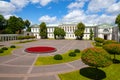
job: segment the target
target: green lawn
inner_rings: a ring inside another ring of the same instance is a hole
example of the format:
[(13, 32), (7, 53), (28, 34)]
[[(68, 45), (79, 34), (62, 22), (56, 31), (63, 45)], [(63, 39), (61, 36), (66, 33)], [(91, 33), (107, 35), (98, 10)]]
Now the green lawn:
[(54, 56), (41, 57), (38, 57), (38, 58), (35, 63), (36, 66), (45, 65), (56, 64), (68, 62), (80, 59), (81, 55), (81, 53), (75, 53), (78, 55), (75, 57), (70, 57), (68, 54), (71, 52), (73, 52), (73, 50), (71, 50), (63, 54), (61, 54), (63, 58), (63, 60), (56, 60), (52, 57)]
[(4, 56), (12, 54), (12, 51), (17, 48), (19, 48), (21, 47), (17, 47), (15, 48), (8, 48), (8, 50), (6, 50), (2, 53), (0, 53), (0, 56)]
[[(93, 78), (94, 78), (96, 73), (96, 69), (92, 68), (88, 67), (90, 68), (84, 68), (80, 70), (67, 73), (61, 74), (59, 74), (60, 79), (63, 80), (93, 80)], [(120, 69), (120, 63), (118, 64), (113, 64), (108, 67), (104, 68), (100, 68), (98, 74), (100, 78), (98, 79), (103, 80), (120, 80), (120, 71), (119, 73)], [(120, 60), (120, 55), (116, 56), (117, 58), (118, 59)]]

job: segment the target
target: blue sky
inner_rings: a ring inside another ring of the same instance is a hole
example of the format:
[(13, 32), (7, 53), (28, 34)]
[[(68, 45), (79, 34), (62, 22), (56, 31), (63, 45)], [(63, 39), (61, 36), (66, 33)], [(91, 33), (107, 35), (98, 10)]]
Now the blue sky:
[(120, 0), (0, 0), (0, 14), (5, 15), (3, 16), (7, 19), (9, 19), (9, 17), (14, 15), (15, 16), (23, 18), (24, 20), (28, 19), (31, 23), (32, 24), (39, 24), (44, 21), (45, 22), (48, 24), (52, 24), (69, 23), (75, 23), (82, 22), (86, 24), (93, 24), (110, 23), (114, 23), (115, 19), (118, 14), (120, 14)]

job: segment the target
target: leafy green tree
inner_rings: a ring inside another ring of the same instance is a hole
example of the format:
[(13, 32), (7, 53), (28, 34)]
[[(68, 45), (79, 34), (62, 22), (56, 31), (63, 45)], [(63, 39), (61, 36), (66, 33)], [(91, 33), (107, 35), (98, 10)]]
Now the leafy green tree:
[(91, 27), (90, 30), (90, 35), (89, 39), (92, 40), (93, 38), (93, 31)]
[(62, 38), (63, 39), (66, 34), (66, 31), (65, 33), (64, 29), (57, 27), (56, 27), (54, 31), (54, 37), (56, 40), (56, 36), (61, 39)]
[(81, 58), (84, 63), (90, 66), (92, 66), (96, 68), (101, 67), (105, 67), (111, 65), (112, 61), (111, 57), (110, 56), (104, 49), (100, 48), (88, 48), (84, 50), (83, 50)]
[(109, 53), (114, 55), (114, 59), (113, 60), (117, 59), (116, 58), (116, 55), (120, 55), (120, 44), (116, 44), (112, 43), (114, 44), (108, 44), (103, 46), (104, 49)]
[(120, 14), (118, 14), (116, 18), (115, 23), (116, 24), (118, 25), (120, 31)]
[(98, 67), (106, 67), (111, 65), (112, 64), (112, 60), (110, 56), (104, 49), (100, 48), (88, 48), (84, 50), (83, 50), (81, 58), (82, 60), (85, 64), (96, 68), (96, 76), (95, 80), (99, 80), (97, 76), (99, 75), (97, 75)]
[(85, 25), (82, 23), (78, 23), (77, 26), (77, 28), (74, 33), (75, 35), (76, 37), (77, 35), (77, 39), (83, 40), (82, 39), (84, 35)]
[(24, 22), (22, 18), (18, 17), (20, 18), (14, 17), (16, 16), (11, 16), (8, 21), (7, 30), (10, 30), (14, 35), (16, 33), (21, 34), (23, 29), (25, 28)]
[(0, 15), (0, 35), (6, 28), (7, 22), (3, 16), (4, 15)]
[(27, 30), (26, 31), (30, 32), (31, 31), (30, 24), (29, 20), (25, 20), (25, 22), (24, 20), (25, 26)]
[(45, 39), (48, 38), (47, 35), (47, 29), (45, 21), (44, 23), (43, 21), (40, 25), (40, 33), (41, 39)]

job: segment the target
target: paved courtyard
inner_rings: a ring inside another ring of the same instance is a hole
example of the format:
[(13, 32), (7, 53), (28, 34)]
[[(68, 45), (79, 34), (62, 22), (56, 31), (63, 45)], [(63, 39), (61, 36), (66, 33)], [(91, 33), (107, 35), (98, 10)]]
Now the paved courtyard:
[[(61, 54), (69, 50), (74, 49), (78, 49), (82, 50), (89, 47), (92, 47), (91, 42), (92, 41), (83, 40), (85, 41), (75, 40), (37, 40), (39, 41), (32, 42), (21, 44), (14, 44), (17, 46), (21, 46), (21, 48), (17, 49), (12, 52), (12, 55), (0, 57), (0, 80), (60, 80), (57, 74), (62, 73), (68, 72), (76, 70), (79, 70), (81, 68), (87, 66), (80, 61), (82, 60), (78, 60), (67, 63), (64, 63), (52, 65), (38, 66), (34, 66), (34, 64), (36, 60), (39, 56), (46, 56), (58, 54)], [(57, 48), (57, 51), (52, 53), (40, 54), (35, 54), (24, 52), (25, 48), (32, 47), (34, 46), (51, 46)], [(10, 46), (12, 42), (1, 42), (6, 46)]]

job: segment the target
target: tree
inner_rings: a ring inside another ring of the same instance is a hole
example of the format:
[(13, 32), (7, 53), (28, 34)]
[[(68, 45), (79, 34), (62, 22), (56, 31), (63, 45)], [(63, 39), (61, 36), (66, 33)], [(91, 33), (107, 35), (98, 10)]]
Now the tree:
[(65, 33), (64, 29), (57, 27), (56, 27), (54, 31), (54, 39), (55, 37), (55, 40), (57, 35), (59, 39), (63, 39), (66, 34), (66, 31)]
[(7, 22), (3, 16), (1, 14), (0, 16), (0, 35), (6, 28)]
[(30, 32), (31, 31), (30, 24), (29, 20), (25, 20), (25, 22), (24, 20), (25, 26), (27, 30), (26, 31)]
[(106, 67), (111, 65), (112, 64), (112, 60), (110, 56), (104, 49), (100, 48), (88, 48), (84, 50), (83, 50), (81, 58), (82, 60), (85, 64), (96, 68), (96, 79), (94, 80), (98, 80), (97, 76), (99, 75), (97, 75), (98, 67)]
[(91, 27), (90, 30), (90, 35), (89, 39), (92, 40), (93, 38), (93, 31)]
[(120, 14), (118, 14), (116, 18), (115, 23), (116, 24), (118, 25), (120, 31)]
[(18, 17), (20, 18), (14, 17), (16, 16), (11, 16), (8, 21), (7, 30), (8, 30), (12, 31), (10, 32), (14, 34), (16, 33), (21, 34), (23, 29), (25, 28), (24, 22), (22, 18)]
[(77, 28), (74, 33), (75, 35), (76, 37), (77, 35), (77, 39), (83, 40), (82, 39), (84, 35), (85, 25), (82, 23), (78, 23)]
[(114, 55), (114, 59), (113, 60), (117, 59), (116, 58), (116, 55), (120, 55), (120, 44), (106, 44), (108, 45), (104, 45), (103, 48), (109, 53)]
[(47, 28), (45, 22), (42, 22), (40, 25), (40, 33), (41, 39), (43, 39), (47, 38)]

